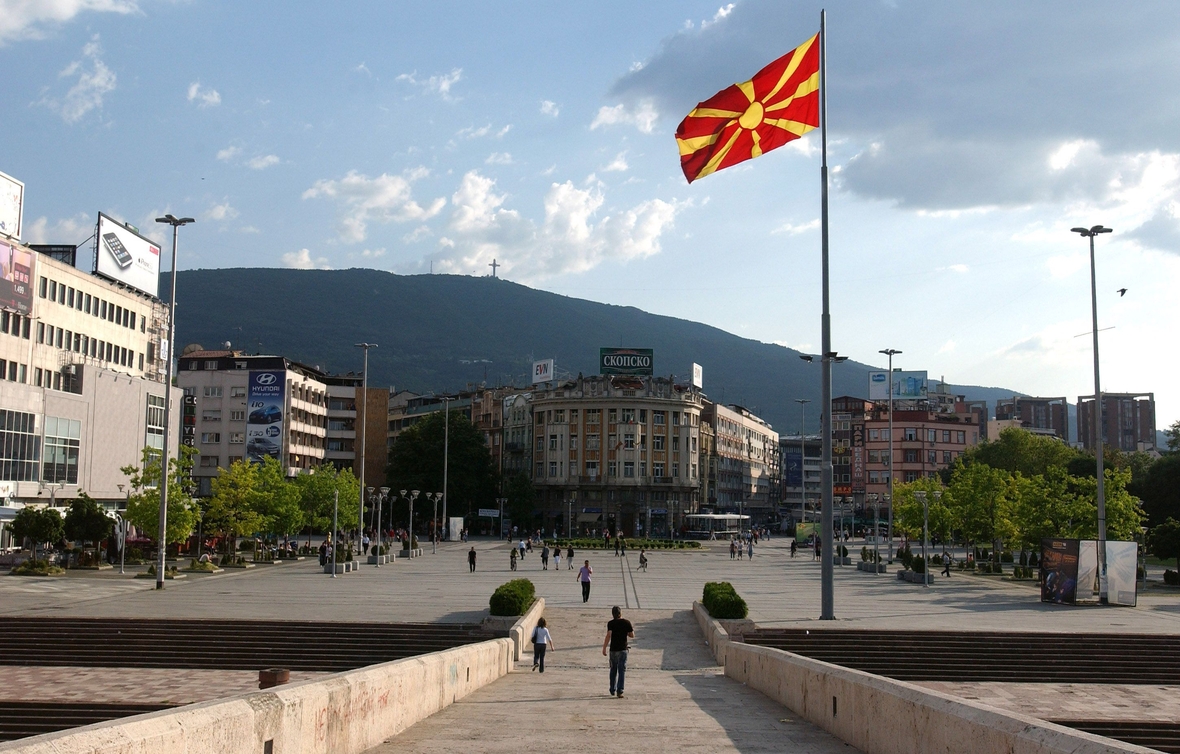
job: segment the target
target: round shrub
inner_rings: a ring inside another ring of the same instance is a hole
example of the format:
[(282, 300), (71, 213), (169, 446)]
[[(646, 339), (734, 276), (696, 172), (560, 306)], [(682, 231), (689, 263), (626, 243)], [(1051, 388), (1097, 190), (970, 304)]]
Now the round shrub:
[(521, 616), (532, 604), (535, 599), (535, 587), (529, 579), (515, 579), (503, 584), (494, 591), (490, 599), (490, 614), (498, 616)]
[(748, 606), (729, 582), (707, 582), (704, 587), (702, 600), (702, 604), (712, 617), (718, 619), (742, 619), (748, 616)]

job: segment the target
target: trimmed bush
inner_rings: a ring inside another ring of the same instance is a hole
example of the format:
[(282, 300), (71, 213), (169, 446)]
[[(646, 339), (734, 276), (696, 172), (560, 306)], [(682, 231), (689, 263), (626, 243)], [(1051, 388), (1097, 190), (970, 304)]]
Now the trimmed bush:
[(1180, 586), (1180, 572), (1174, 570), (1166, 569), (1164, 573), (1164, 583), (1167, 585)]
[(926, 569), (924, 561), (920, 556), (911, 557), (910, 569), (916, 573), (924, 573)]
[(532, 604), (535, 599), (535, 585), (528, 579), (514, 579), (502, 585), (495, 590), (490, 599), (490, 611), (492, 615), (501, 616), (521, 616)]
[(1002, 552), (1000, 557), (1001, 563), (1014, 563), (1013, 553), (1009, 551), (1004, 551), (1006, 552)]
[(704, 587), (702, 599), (702, 604), (714, 619), (745, 619), (748, 614), (748, 606), (729, 582), (707, 582)]
[(11, 573), (15, 575), (36, 576), (44, 576), (63, 575), (66, 570), (53, 564), (47, 559), (31, 559), (25, 561), (19, 565), (12, 569)]

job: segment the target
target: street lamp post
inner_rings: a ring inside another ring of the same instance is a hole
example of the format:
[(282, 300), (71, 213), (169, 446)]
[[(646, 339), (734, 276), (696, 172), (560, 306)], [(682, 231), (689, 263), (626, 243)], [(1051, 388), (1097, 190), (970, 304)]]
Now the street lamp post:
[(157, 570), (156, 577), (156, 589), (163, 589), (166, 548), (166, 534), (168, 489), (170, 418), (173, 353), (175, 333), (178, 228), (182, 226), (196, 221), (191, 217), (177, 218), (170, 213), (162, 217), (156, 218), (156, 222), (171, 225), (173, 229), (173, 238), (171, 262), (171, 294), (169, 302), (169, 310), (164, 414), (164, 429), (161, 458), (162, 476), (160, 486), (160, 493)]
[(800, 446), (801, 453), (800, 464), (800, 480), (801, 500), (802, 520), (805, 524), (806, 502), (805, 459), (806, 455), (805, 448), (805, 442), (806, 424), (805, 420), (806, 410), (806, 405), (811, 402), (810, 399), (795, 399), (795, 402), (800, 404), (801, 408), (801, 423)]
[(431, 536), (432, 542), (432, 554), (437, 554), (437, 544), (439, 535), (438, 526), (438, 503), (442, 496), (442, 493), (427, 493), (427, 497), (433, 501), (434, 505)]
[(444, 413), (444, 466), (442, 498), (443, 504), (443, 517), (445, 523), (447, 520), (447, 503), (448, 481), (449, 449), (449, 403), (452, 396), (443, 396), (444, 404), (445, 408)]
[(1098, 538), (1099, 584), (1099, 603), (1108, 603), (1106, 547), (1106, 525), (1104, 487), (1104, 469), (1103, 404), (1100, 381), (1097, 308), (1095, 250), (1094, 237), (1100, 234), (1111, 233), (1113, 229), (1098, 225), (1087, 228), (1074, 227), (1070, 230), (1089, 239), (1091, 278), (1093, 357), (1094, 375), (1094, 399), (1095, 407), (1093, 424), (1095, 437), (1096, 461), (1096, 491)]
[(507, 498), (501, 497), (496, 499), (499, 506), (500, 513), (499, 518), (499, 539), (504, 540), (504, 508)]
[(331, 578), (336, 578), (336, 566), (337, 560), (336, 555), (338, 544), (337, 532), (338, 522), (338, 505), (339, 491), (335, 489), (334, 494), (333, 516), (332, 525), (332, 531), (330, 535), (331, 545), (331, 562), (332, 566), (331, 573)]
[[(924, 513), (924, 534), (926, 541), (924, 544), (924, 549), (929, 543), (928, 512), (928, 509)], [(937, 490), (933, 492), (933, 496), (936, 503), (939, 503), (943, 494), (941, 490)], [(933, 579), (932, 574), (928, 574), (928, 578), (931, 583)], [(945, 542), (944, 544), (944, 551), (945, 549)]]
[(886, 499), (888, 503), (888, 511), (887, 526), (889, 539), (888, 548), (888, 561), (891, 565), (893, 561), (893, 508), (892, 503), (894, 479), (894, 473), (896, 462), (894, 455), (893, 420), (893, 376), (892, 359), (894, 355), (901, 354), (900, 350), (890, 348), (878, 351), (888, 357), (889, 423), (888, 429), (889, 437), (888, 489)]
[[(357, 535), (358, 551), (362, 545), (364, 523), (363, 517), (365, 490), (365, 462), (367, 434), (366, 430), (367, 420), (367, 376), (369, 348), (377, 348), (376, 344), (361, 342), (353, 345), (363, 350), (363, 372), (362, 370), (360, 449), (359, 460), (360, 510), (358, 516), (358, 530)], [(372, 494), (371, 486), (368, 493)]]
[(929, 566), (929, 561), (927, 557), (928, 521), (928, 507), (927, 492), (919, 490), (913, 493), (922, 502), (924, 513), (923, 538), (922, 545), (922, 557), (924, 566), (923, 571), (923, 580), (924, 586), (928, 586), (930, 581)]
[(880, 498), (878, 493), (870, 493), (868, 496), (874, 507), (874, 574), (879, 573), (879, 504)]
[(390, 491), (390, 487), (380, 487), (379, 492), (377, 516), (376, 541), (377, 549), (377, 565), (379, 568), (381, 564), (382, 548), (382, 522), (383, 506), (388, 497)]
[(414, 502), (421, 494), (419, 490), (411, 490), (409, 498), (409, 518), (408, 539), (409, 545), (408, 558), (412, 558), (414, 553), (413, 514), (413, 510)]

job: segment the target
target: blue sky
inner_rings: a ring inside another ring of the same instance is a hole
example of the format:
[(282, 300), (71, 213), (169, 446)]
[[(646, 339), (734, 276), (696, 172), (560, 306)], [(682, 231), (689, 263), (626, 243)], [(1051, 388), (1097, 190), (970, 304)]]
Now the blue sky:
[[(784, 53), (817, 31), (819, 4), (811, 2), (383, 3), (229, 3), (206, 0), (0, 0), (0, 98), (6, 115), (0, 169), (26, 182), (26, 240), (75, 243), (85, 240), (100, 209), (158, 235), (150, 220), (166, 210), (199, 218), (182, 236), (181, 268), (250, 266), (371, 267), (402, 273), (484, 274), (495, 257), (505, 278), (561, 293), (701, 321), (759, 340), (815, 351), (819, 341), (818, 135), (688, 186), (680, 173), (673, 131), (690, 107)], [(834, 343), (838, 351), (874, 364), (882, 347), (902, 349), (897, 364), (956, 382), (1012, 387), (1032, 394), (1077, 396), (1091, 391), (1090, 307), (1087, 247), (1068, 228), (1103, 223), (1116, 229), (1100, 240), (1097, 286), (1104, 390), (1156, 392), (1160, 428), (1180, 417), (1175, 291), (1180, 289), (1180, 18), (1169, 3), (928, 3), (838, 3), (829, 8), (829, 43)]]

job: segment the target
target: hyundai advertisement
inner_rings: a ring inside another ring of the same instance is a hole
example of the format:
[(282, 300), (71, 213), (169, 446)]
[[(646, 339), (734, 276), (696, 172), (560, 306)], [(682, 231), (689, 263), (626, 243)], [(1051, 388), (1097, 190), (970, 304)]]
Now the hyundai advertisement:
[(250, 371), (247, 398), (246, 455), (249, 460), (260, 462), (267, 456), (282, 460), (285, 395), (285, 371)]

